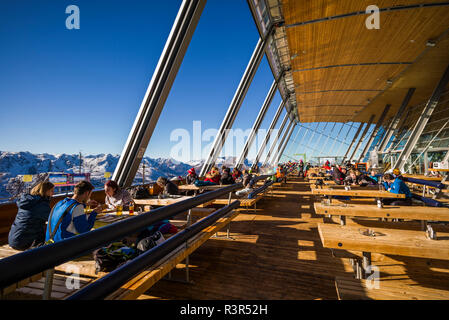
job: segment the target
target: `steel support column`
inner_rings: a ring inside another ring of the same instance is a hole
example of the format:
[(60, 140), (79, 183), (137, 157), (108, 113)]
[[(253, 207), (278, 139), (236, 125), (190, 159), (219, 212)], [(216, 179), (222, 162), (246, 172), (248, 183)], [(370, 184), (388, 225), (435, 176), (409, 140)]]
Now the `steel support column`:
[(271, 157), (271, 156), (278, 141), (284, 128), (287, 121), (289, 119), (288, 114), (289, 113), (286, 113), (277, 133), (276, 137), (275, 137), (269, 150), (263, 163), (263, 165), (266, 165)]
[(214, 164), (222, 149), (227, 137), (245, 97), (256, 72), (264, 55), (265, 48), (267, 44), (267, 39), (260, 38), (255, 48), (251, 58), (244, 73), (226, 114), (216, 136), (209, 154), (200, 172), (200, 176), (204, 176)]
[(292, 125), (288, 133), (284, 142), (280, 148), (278, 153), (277, 154), (273, 159), (272, 165), (276, 165), (280, 160), (281, 156), (282, 156), (285, 149), (288, 144), (290, 138), (296, 126), (296, 124), (295, 122), (291, 122)]
[(275, 94), (277, 89), (277, 84), (276, 80), (274, 80), (268, 93), (258, 115), (253, 125), (250, 133), (247, 139), (240, 155), (235, 166), (236, 168), (240, 169), (240, 168), (248, 154), (258, 130), (259, 130), (261, 124), (263, 120)]
[(358, 128), (348, 148), (344, 156), (343, 155), (342, 163), (344, 162), (352, 147), (360, 132), (362, 128), (363, 124), (364, 123), (360, 123)]
[(277, 144), (277, 148), (274, 153), (273, 153), (271, 158), (267, 158), (267, 163), (272, 164), (279, 152), (285, 141), (287, 135), (289, 134), (293, 124), (293, 122), (294, 121), (290, 120), (284, 133), (281, 139), (279, 140), (279, 144)]
[(402, 117), (405, 110), (408, 105), (410, 100), (416, 89), (414, 88), (410, 88), (407, 93), (397, 113), (393, 119), (388, 129), (379, 145), (379, 149), (378, 147), (379, 152), (383, 152), (388, 144)]
[(397, 168), (402, 171), (404, 168), (405, 164), (417, 142), (425, 127), (434, 110), (437, 105), (440, 98), (445, 88), (449, 81), (449, 65), (445, 71), (442, 77), (437, 86), (432, 94), (418, 120), (413, 129), (411, 134), (399, 156), (398, 160), (393, 168)]
[(281, 102), (272, 121), (268, 130), (261, 145), (260, 146), (255, 160), (253, 164), (252, 165), (252, 169), (255, 169), (256, 165), (258, 165), (258, 164), (271, 136), (271, 134), (275, 127), (277, 123), (282, 112), (283, 108), (285, 104), (285, 101), (281, 101)]
[(358, 162), (362, 162), (360, 161), (365, 157), (377, 134), (384, 121), (387, 114), (390, 109), (391, 105), (387, 104), (384, 109), (379, 119), (376, 124), (376, 125), (370, 137), (358, 159)]
[(358, 142), (355, 147), (353, 152), (350, 158), (349, 157), (349, 161), (352, 161), (359, 147), (366, 135), (372, 123), (375, 116), (376, 115), (372, 115), (369, 120), (369, 121), (366, 126)]
[(207, 0), (183, 0), (172, 28), (141, 105), (113, 175), (113, 179), (122, 187), (127, 187), (131, 185), (147, 147), (164, 105), (188, 47), (201, 15)]

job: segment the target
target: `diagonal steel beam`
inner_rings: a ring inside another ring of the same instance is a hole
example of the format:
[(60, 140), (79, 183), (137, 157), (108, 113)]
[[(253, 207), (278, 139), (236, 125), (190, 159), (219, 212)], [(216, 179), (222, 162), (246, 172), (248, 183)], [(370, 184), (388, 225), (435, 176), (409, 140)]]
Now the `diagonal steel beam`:
[(368, 123), (367, 124), (358, 142), (355, 147), (353, 152), (349, 159), (351, 162), (355, 155), (358, 150), (359, 147), (366, 135), (374, 119), (375, 115), (371, 115), (371, 116)]
[(361, 159), (363, 159), (368, 151), (374, 140), (374, 139), (383, 123), (387, 114), (390, 109), (391, 105), (387, 104), (384, 109), (378, 121), (377, 122), (375, 127), (371, 135), (362, 152), (359, 157), (358, 162), (361, 162)]
[(266, 97), (257, 117), (254, 123), (250, 133), (247, 139), (239, 157), (235, 166), (236, 168), (240, 169), (240, 168), (248, 154), (258, 130), (259, 130), (261, 124), (263, 120), (275, 94), (278, 86), (276, 80), (274, 80)]
[(208, 156), (206, 159), (200, 172), (200, 176), (204, 176), (214, 164), (221, 151), (224, 144), (241, 106), (252, 81), (257, 70), (264, 55), (265, 48), (267, 44), (267, 38), (264, 39), (260, 38), (255, 48), (237, 89), (231, 102), (213, 143)]
[(127, 187), (131, 185), (155, 128), (181, 64), (206, 3), (206, 0), (184, 0), (181, 5), (164, 48), (150, 82), (131, 130), (113, 175), (113, 179), (122, 187)]
[(398, 160), (393, 168), (397, 168), (402, 171), (403, 171), (405, 164), (417, 142), (427, 123), (429, 119), (437, 105), (440, 98), (445, 88), (449, 81), (449, 65), (445, 71), (442, 77), (431, 96), (426, 105), (413, 129), (404, 147), (399, 156)]
[(397, 113), (393, 119), (385, 135), (380, 143), (378, 148), (379, 152), (383, 152), (387, 146), (402, 117), (404, 112), (410, 101), (416, 89), (414, 88), (410, 88), (407, 93)]

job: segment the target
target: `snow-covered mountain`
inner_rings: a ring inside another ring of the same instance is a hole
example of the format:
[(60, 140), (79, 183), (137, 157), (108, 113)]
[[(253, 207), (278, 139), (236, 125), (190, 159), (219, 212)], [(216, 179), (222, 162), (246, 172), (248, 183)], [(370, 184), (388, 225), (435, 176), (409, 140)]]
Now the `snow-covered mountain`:
[[(23, 175), (36, 175), (42, 173), (54, 172), (73, 173), (79, 173), (80, 163), (79, 155), (59, 154), (55, 155), (47, 154), (33, 154), (29, 152), (12, 152), (0, 151), (0, 198), (8, 198), (10, 195), (7, 189), (22, 180)], [(164, 176), (169, 178), (177, 176), (185, 176), (190, 168), (194, 167), (197, 172), (199, 172), (205, 160), (193, 161), (184, 163), (171, 159), (158, 158), (156, 159), (145, 157), (142, 162), (145, 163), (145, 182), (154, 181), (160, 176)], [(101, 187), (105, 180), (104, 173), (109, 172), (113, 173), (119, 159), (119, 155), (105, 154), (99, 154), (97, 155), (83, 155), (82, 159), (81, 172), (91, 174), (91, 182), (97, 187)], [(233, 167), (236, 160), (235, 157), (221, 157), (217, 159), (218, 168), (224, 165), (229, 167)], [(143, 166), (141, 164), (135, 178), (134, 183), (137, 184), (142, 182), (143, 170)], [(246, 160), (244, 166), (248, 167), (250, 164)]]
[[(22, 178), (23, 175), (36, 175), (40, 173), (56, 172), (71, 173), (79, 173), (80, 165), (79, 155), (57, 154), (59, 155), (43, 154), (33, 154), (29, 152), (4, 152), (0, 151), (0, 198), (6, 198), (11, 195), (7, 192), (8, 185), (15, 183)], [(87, 155), (82, 156), (81, 172), (91, 174), (91, 182), (97, 187), (101, 187), (105, 180), (104, 175), (105, 172), (113, 172), (119, 160), (119, 155), (105, 154)], [(171, 159), (164, 159), (162, 158), (154, 159), (146, 157), (142, 160), (145, 162), (145, 182), (154, 181), (160, 176), (164, 176), (169, 178), (177, 176), (185, 176), (192, 165), (184, 163)], [(142, 183), (143, 166), (141, 165), (135, 177), (135, 183)], [(201, 163), (194, 167), (199, 170)]]

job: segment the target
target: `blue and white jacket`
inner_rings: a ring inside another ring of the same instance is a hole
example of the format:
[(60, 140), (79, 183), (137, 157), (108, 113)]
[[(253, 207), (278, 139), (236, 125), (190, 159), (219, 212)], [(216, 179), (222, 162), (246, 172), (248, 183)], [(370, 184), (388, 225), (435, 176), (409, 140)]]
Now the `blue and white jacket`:
[(412, 196), (410, 190), (404, 181), (399, 178), (396, 178), (393, 183), (389, 184), (387, 182), (383, 182), (383, 184), (386, 190), (393, 193), (398, 194), (405, 194), (406, 198), (411, 198)]
[(94, 224), (97, 214), (94, 210), (89, 214), (85, 214), (84, 209), (85, 209), (85, 205), (71, 198), (65, 198), (57, 203), (54, 207), (53, 212), (47, 226), (46, 237), (47, 242), (50, 238), (50, 231), (49, 226), (51, 226), (52, 232), (61, 216), (70, 205), (75, 204), (66, 215), (59, 226), (53, 238), (54, 242), (60, 241), (73, 236), (90, 231)]

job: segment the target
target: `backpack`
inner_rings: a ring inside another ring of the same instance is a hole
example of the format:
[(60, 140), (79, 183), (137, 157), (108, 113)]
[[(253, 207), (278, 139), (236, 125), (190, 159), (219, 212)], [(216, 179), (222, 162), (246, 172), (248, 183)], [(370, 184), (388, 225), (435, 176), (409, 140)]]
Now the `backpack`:
[(135, 199), (145, 199), (152, 198), (148, 189), (142, 186), (138, 186), (136, 187), (135, 187), (127, 189), (127, 190), (132, 198)]
[(122, 242), (115, 242), (105, 247), (99, 248), (93, 252), (93, 257), (95, 261), (95, 274), (98, 274), (98, 272), (108, 272), (112, 271), (138, 255), (138, 252), (134, 249), (127, 246)]
[(137, 249), (139, 253), (139, 254), (144, 252), (164, 242), (165, 240), (161, 232), (157, 231), (152, 235), (148, 237), (141, 239), (137, 244)]

